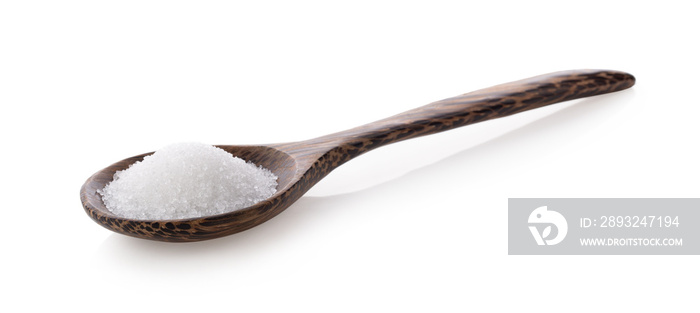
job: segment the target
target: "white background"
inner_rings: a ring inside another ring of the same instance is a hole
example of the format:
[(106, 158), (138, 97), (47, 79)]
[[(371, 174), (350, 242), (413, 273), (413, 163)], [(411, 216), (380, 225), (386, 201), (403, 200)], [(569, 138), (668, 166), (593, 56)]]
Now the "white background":
[[(698, 258), (694, 256), (507, 256), (507, 198), (512, 197), (698, 197), (700, 109), (697, 92), (699, 22), (689, 1), (502, 1), (355, 1), (342, 4), (332, 1), (138, 1), (0, 1), (0, 61), (2, 233), (2, 304), (13, 311), (64, 308), (106, 311), (149, 310), (347, 312), (558, 311), (688, 311), (697, 309)], [(90, 175), (113, 162), (176, 142), (197, 141), (213, 144), (260, 144), (303, 140), (357, 126), (438, 100), (488, 86), (550, 72), (579, 68), (602, 68), (628, 71), (636, 76), (638, 85), (625, 92), (570, 102), (389, 146), (361, 156), (336, 170), (281, 215), (256, 228), (221, 239), (189, 244), (151, 242), (114, 234), (91, 221), (80, 206), (79, 188)]]

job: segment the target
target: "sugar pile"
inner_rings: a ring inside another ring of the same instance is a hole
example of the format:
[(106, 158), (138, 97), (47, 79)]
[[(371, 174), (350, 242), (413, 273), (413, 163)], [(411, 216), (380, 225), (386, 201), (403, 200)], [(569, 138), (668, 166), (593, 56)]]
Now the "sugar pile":
[(277, 178), (273, 173), (266, 169), (244, 161), (219, 148), (201, 143), (181, 143), (165, 147), (122, 171), (115, 173), (114, 178), (104, 189), (98, 191), (108, 209), (118, 216), (135, 219), (176, 219), (200, 217), (228, 212), (247, 207), (266, 199), (276, 192)]

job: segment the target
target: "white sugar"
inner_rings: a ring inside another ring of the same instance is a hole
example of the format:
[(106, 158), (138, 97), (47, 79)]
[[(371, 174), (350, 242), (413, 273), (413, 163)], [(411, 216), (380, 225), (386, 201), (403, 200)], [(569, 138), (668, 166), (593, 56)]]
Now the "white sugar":
[(266, 169), (244, 161), (219, 148), (210, 145), (198, 143), (181, 143), (165, 147), (122, 171), (115, 173), (114, 180), (99, 192), (107, 208), (117, 216), (135, 219), (153, 219), (157, 220), (191, 218), (214, 215), (248, 207), (266, 199), (276, 192), (277, 178), (273, 173)]

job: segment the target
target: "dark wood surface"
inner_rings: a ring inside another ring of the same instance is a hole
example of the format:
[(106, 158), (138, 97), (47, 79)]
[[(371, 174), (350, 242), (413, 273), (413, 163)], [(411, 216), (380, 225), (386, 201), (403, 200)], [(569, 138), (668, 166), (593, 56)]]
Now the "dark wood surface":
[(476, 91), (439, 101), (384, 119), (348, 130), (300, 142), (252, 146), (217, 146), (236, 156), (267, 168), (278, 176), (278, 190), (271, 198), (250, 207), (232, 212), (208, 217), (174, 220), (134, 220), (117, 216), (106, 209), (97, 191), (110, 182), (116, 171), (123, 170), (151, 153), (135, 156), (116, 163), (94, 174), (82, 186), (80, 195), (83, 207), (89, 216), (99, 224), (113, 231), (127, 235), (147, 239), (176, 242), (199, 241), (228, 235), (245, 230), (265, 222), (287, 208), (319, 181), (334, 169), (355, 157), (376, 148), (399, 141), (440, 132), (565, 101), (623, 90), (635, 85), (635, 77), (624, 72), (603, 70), (576, 70), (552, 73)]

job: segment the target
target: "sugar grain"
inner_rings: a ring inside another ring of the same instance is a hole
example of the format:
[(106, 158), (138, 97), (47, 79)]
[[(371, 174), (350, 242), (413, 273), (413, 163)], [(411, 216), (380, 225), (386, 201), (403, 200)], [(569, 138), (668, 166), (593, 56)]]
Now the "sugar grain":
[(268, 198), (276, 192), (277, 178), (271, 171), (238, 158), (219, 148), (201, 143), (181, 143), (165, 147), (131, 166), (127, 169), (116, 173), (112, 182), (99, 192), (107, 208), (116, 215), (123, 217), (142, 220), (151, 218), (156, 220), (193, 218), (224, 213), (248, 207)]

